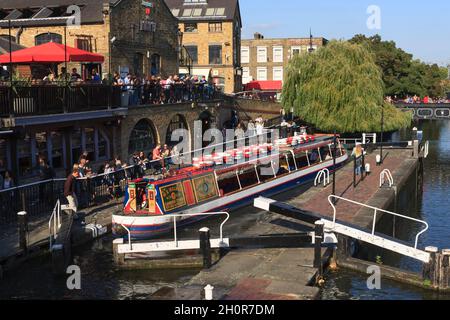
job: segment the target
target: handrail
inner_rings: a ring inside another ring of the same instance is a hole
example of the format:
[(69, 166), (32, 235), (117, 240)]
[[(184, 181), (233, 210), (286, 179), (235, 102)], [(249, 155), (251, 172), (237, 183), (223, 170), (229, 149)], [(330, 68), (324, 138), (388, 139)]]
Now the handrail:
[[(51, 217), (50, 216), (48, 227), (49, 225), (49, 236), (50, 250), (52, 250), (53, 242), (53, 235), (56, 239), (58, 231), (61, 227), (61, 205), (60, 200), (58, 200), (53, 210)], [(52, 227), (53, 224), (53, 229)]]
[(323, 183), (325, 188), (330, 182), (330, 173), (329, 169), (325, 168), (318, 172), (314, 182), (314, 186), (317, 187), (317, 185), (321, 184), (323, 177)]
[(394, 184), (394, 180), (391, 171), (388, 169), (384, 169), (380, 174), (380, 189), (385, 183), (385, 177), (389, 178), (388, 179), (389, 184), (389, 188), (393, 188), (392, 187)]
[[(177, 224), (177, 219), (175, 218), (186, 217), (210, 216), (226, 215), (226, 219), (220, 224), (220, 240), (222, 244), (224, 239), (223, 236), (223, 227), (228, 220), (229, 220), (230, 216), (228, 212), (209, 212), (211, 213), (207, 213), (185, 214), (172, 214), (168, 217), (173, 218), (174, 228), (174, 239), (175, 247), (179, 248), (178, 247), (178, 243)], [(130, 248), (132, 251), (131, 230), (122, 224), (120, 225), (127, 231), (128, 235), (128, 241)], [(134, 220), (131, 225), (132, 227), (134, 224)]]
[(393, 216), (403, 218), (415, 222), (417, 222), (424, 225), (426, 227), (416, 235), (414, 248), (417, 249), (418, 245), (419, 237), (426, 232), (429, 228), (429, 224), (425, 221), (406, 216), (378, 208), (361, 203), (337, 196), (331, 195), (328, 198), (328, 200), (333, 209), (333, 230), (336, 226), (337, 214), (337, 209), (334, 201), (339, 200), (360, 206), (366, 208), (374, 210), (374, 213), (372, 231), (371, 235), (375, 238), (375, 232), (378, 212), (386, 213)]

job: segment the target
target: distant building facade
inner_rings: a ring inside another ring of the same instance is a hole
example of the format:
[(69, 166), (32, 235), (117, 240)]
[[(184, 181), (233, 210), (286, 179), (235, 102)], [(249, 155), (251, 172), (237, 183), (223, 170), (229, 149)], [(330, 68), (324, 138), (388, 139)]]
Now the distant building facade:
[[(120, 70), (122, 74), (128, 72), (141, 75), (160, 74), (164, 76), (176, 73), (178, 69), (178, 39), (177, 35), (178, 23), (163, 0), (6, 0), (2, 0), (0, 11), (0, 38), (9, 39), (9, 21), (12, 25), (11, 35), (14, 42), (26, 47), (30, 47), (52, 41), (64, 44), (64, 33), (68, 17), (74, 14), (79, 7), (81, 27), (77, 28), (71, 27), (66, 29), (67, 45), (73, 47), (100, 54), (106, 58), (102, 65), (85, 64), (80, 66), (78, 72), (82, 71), (84, 75), (89, 75), (91, 70), (96, 67), (101, 75)], [(78, 22), (74, 18), (73, 23)]]
[[(239, 91), (242, 85), (242, 73), (240, 59), (241, 33), (242, 23), (240, 12), (239, 0), (165, 0), (174, 15), (179, 21), (179, 28), (182, 33), (182, 43), (189, 53), (193, 60), (193, 69), (190, 70), (192, 75), (205, 76), (210, 78), (227, 93)], [(181, 73), (189, 73), (184, 67)]]
[(253, 81), (284, 81), (285, 70), (289, 61), (294, 55), (307, 53), (311, 50), (315, 50), (322, 46), (326, 45), (328, 41), (323, 38), (284, 38), (266, 39), (260, 33), (256, 33), (253, 39), (242, 40), (241, 51), (241, 62), (243, 70), (243, 85)]

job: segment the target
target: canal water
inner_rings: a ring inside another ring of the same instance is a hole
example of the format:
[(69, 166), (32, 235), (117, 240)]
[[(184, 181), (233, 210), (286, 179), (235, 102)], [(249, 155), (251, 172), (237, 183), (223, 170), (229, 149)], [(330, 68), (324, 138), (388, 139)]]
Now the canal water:
[[(199, 271), (118, 271), (114, 269), (112, 253), (112, 239), (107, 237), (74, 251), (74, 264), (81, 268), (81, 290), (69, 291), (66, 285), (66, 277), (57, 278), (51, 275), (51, 266), (48, 257), (36, 259), (6, 275), (0, 283), (0, 299), (148, 299), (150, 295), (162, 287), (172, 287), (185, 282)], [(450, 205), (450, 172), (450, 121), (434, 122), (429, 121), (417, 124), (424, 132), (424, 139), (430, 141), (430, 154), (424, 165), (423, 188), (416, 188), (415, 178), (411, 180), (399, 196), (399, 200), (392, 210), (413, 217), (426, 220), (430, 225), (430, 231), (420, 239), (420, 246), (431, 245), (441, 248), (450, 248), (450, 214), (448, 209)], [(383, 279), (381, 290), (369, 290), (366, 285), (367, 277), (358, 273), (340, 270), (327, 275), (326, 283), (322, 291), (322, 299), (341, 300), (348, 299), (357, 300), (412, 299), (416, 300), (427, 299), (450, 299), (450, 296), (441, 295)], [(225, 234), (241, 234), (257, 221), (266, 219), (268, 215), (255, 209), (247, 208), (233, 214), (225, 229)], [(420, 264), (410, 259), (403, 258), (397, 255), (374, 248), (368, 253), (362, 246), (359, 257), (420, 272)], [(377, 230), (390, 234), (394, 233), (398, 237), (413, 243), (420, 226), (413, 223), (384, 219), (377, 225)], [(199, 226), (193, 226), (184, 231), (184, 236), (195, 236)], [(393, 139), (401, 140), (410, 139), (406, 131), (394, 135)], [(280, 201), (286, 196), (292, 196), (292, 193), (281, 196)]]

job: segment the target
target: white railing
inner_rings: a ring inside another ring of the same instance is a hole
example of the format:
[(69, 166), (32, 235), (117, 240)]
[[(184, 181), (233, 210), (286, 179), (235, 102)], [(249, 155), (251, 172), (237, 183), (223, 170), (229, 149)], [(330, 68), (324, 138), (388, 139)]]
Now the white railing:
[(429, 141), (427, 141), (424, 146), (424, 158), (427, 159), (429, 154)]
[[(222, 243), (224, 239), (223, 234), (223, 227), (226, 223), (229, 220), (230, 216), (228, 212), (213, 212), (209, 213), (186, 214), (174, 214), (168, 215), (168, 217), (173, 218), (174, 236), (174, 240), (173, 240), (175, 247), (175, 248), (179, 248), (178, 243), (177, 222), (177, 218), (194, 217), (198, 217), (205, 216), (203, 217), (212, 216), (218, 216), (222, 215), (226, 216), (226, 218), (220, 225), (220, 243)], [(128, 235), (128, 244), (131, 252), (132, 250), (131, 230), (127, 227), (122, 224), (121, 226), (127, 231)], [(134, 225), (134, 221), (131, 226), (131, 227)]]
[(419, 223), (426, 227), (416, 235), (415, 240), (415, 244), (414, 248), (417, 249), (418, 245), (419, 237), (423, 234), (429, 229), (429, 225), (426, 221), (420, 220), (403, 215), (392, 212), (371, 206), (361, 203), (344, 198), (337, 196), (332, 195), (328, 197), (328, 200), (333, 209), (333, 229), (335, 228), (337, 219), (337, 209), (335, 203), (338, 202), (334, 200), (338, 200), (346, 202), (366, 208), (374, 210), (372, 229), (371, 236), (375, 237), (377, 218), (378, 214), (381, 213), (387, 214), (395, 217), (399, 217), (408, 220)]
[(323, 183), (325, 188), (330, 182), (330, 171), (326, 168), (320, 171), (319, 171), (316, 177), (314, 182), (314, 186), (317, 186), (321, 184), (323, 178)]
[(49, 236), (50, 250), (52, 250), (53, 244), (53, 240), (57, 238), (57, 235), (61, 227), (61, 205), (60, 200), (58, 200), (53, 210), (51, 217), (50, 216), (48, 227), (49, 225)]
[(392, 174), (389, 169), (384, 169), (380, 174), (380, 188), (381, 188), (385, 185), (386, 179), (386, 177), (389, 183), (389, 188), (392, 188), (394, 184), (394, 180)]

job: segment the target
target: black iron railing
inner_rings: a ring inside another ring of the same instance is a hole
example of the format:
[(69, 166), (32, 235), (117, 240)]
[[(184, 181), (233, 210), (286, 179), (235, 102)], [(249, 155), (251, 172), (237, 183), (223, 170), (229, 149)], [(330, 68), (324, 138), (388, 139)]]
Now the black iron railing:
[(115, 86), (96, 84), (76, 84), (68, 86), (52, 84), (48, 85), (17, 85), (12, 87), (0, 84), (0, 117), (16, 117), (81, 112), (141, 105), (171, 104), (189, 102), (202, 102), (216, 99), (220, 97), (219, 91), (214, 85), (194, 83), (190, 84), (180, 83), (167, 85), (154, 83), (135, 86), (131, 85)]

